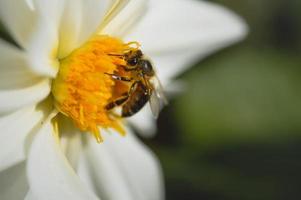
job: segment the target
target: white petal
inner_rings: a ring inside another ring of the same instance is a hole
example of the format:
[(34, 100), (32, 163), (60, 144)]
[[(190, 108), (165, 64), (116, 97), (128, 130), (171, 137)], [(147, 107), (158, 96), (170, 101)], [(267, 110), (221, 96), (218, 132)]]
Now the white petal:
[(44, 18), (41, 20), (44, 20), (58, 27), (61, 19), (65, 3), (65, 0), (54, 0), (50, 1), (46, 0), (32, 0), (32, 7), (34, 7), (39, 17)]
[(237, 16), (228, 10), (220, 6), (205, 1), (187, 0), (150, 0), (149, 10), (146, 15), (134, 30), (132, 34), (127, 37), (130, 40), (135, 40), (140, 41), (144, 50), (157, 64), (158, 73), (161, 74), (161, 68), (168, 72), (169, 76), (173, 76), (184, 70), (180, 68), (186, 67), (190, 64), (195, 62), (203, 56), (207, 55), (218, 49), (226, 46), (241, 39), (246, 35), (247, 29), (245, 23)]
[[(105, 148), (103, 152), (96, 151), (96, 153), (91, 145), (96, 145), (98, 148), (98, 145), (93, 137), (89, 134), (80, 132), (70, 121), (64, 117), (60, 120), (60, 125), (61, 136), (60, 140), (66, 156), (69, 162), (76, 171), (85, 185), (92, 189), (101, 199), (119, 199), (128, 200), (134, 199), (129, 190), (127, 184), (122, 175), (114, 164), (111, 157), (109, 152)], [(101, 157), (101, 159), (97, 158)]]
[(150, 108), (148, 104), (144, 107), (144, 108), (133, 116), (127, 119), (130, 123), (130, 124), (134, 126), (138, 133), (140, 135), (147, 138), (153, 137), (155, 134), (157, 129), (156, 124), (156, 119), (154, 118)]
[[(123, 35), (128, 32), (132, 25), (136, 23), (141, 17), (144, 13), (146, 8), (147, 0), (131, 0), (131, 1), (123, 3), (124, 4), (117, 9), (116, 10), (114, 14), (117, 16), (110, 16), (109, 20), (106, 20), (106, 23), (103, 24), (104, 28), (100, 30), (99, 34), (107, 34), (119, 37), (125, 36)], [(118, 13), (117, 15), (115, 14)]]
[(47, 25), (46, 26), (47, 22), (41, 22), (37, 25), (37, 29), (30, 44), (27, 51), (31, 70), (40, 75), (40, 76), (44, 76), (53, 78), (55, 77), (59, 67), (59, 63), (57, 59), (58, 39), (58, 34), (57, 27), (51, 26), (51, 24)]
[(118, 0), (66, 0), (62, 19), (60, 27), (60, 36), (59, 53), (59, 57), (62, 58), (66, 56), (73, 50), (78, 47), (84, 42), (86, 42), (91, 35), (95, 32), (102, 22), (104, 17), (107, 13), (114, 2)]
[(6, 113), (23, 107), (27, 105), (31, 105), (39, 102), (46, 98), (50, 92), (50, 80), (46, 79), (45, 79), (29, 87), (24, 88), (20, 88), (12, 90), (0, 90), (0, 113)]
[(27, 4), (25, 0), (3, 0), (1, 1), (0, 2), (0, 18), (1, 22), (5, 25), (17, 42), (19, 44), (23, 47), (26, 48), (28, 44), (31, 37), (31, 35), (34, 30), (34, 26), (36, 17), (35, 13), (31, 11)]
[(64, 199), (81, 200), (86, 199), (93, 200), (98, 198), (82, 184), (77, 176), (69, 164), (60, 147), (59, 143), (59, 139), (53, 128), (53, 124), (49, 121), (45, 123), (43, 128), (39, 132), (33, 142), (30, 150), (27, 165), (27, 174), (31, 192), (34, 199), (45, 200), (57, 200)]
[(93, 34), (94, 34), (101, 24), (105, 22), (105, 18), (109, 12), (113, 12), (110, 10), (117, 2), (120, 6), (127, 2), (127, 0), (100, 0), (102, 1), (96, 0), (81, 0), (83, 1), (82, 6), (82, 23), (80, 35), (79, 39), (80, 43), (84, 42)]
[(0, 90), (7, 90), (11, 89), (22, 88), (33, 85), (35, 83), (40, 80), (40, 78), (30, 71), (28, 67), (24, 53), (19, 49), (0, 39), (0, 72), (1, 70), (0, 77)]
[(88, 174), (86, 174), (86, 179), (93, 177), (92, 179), (93, 185), (98, 185), (95, 189), (99, 191), (99, 195), (105, 199), (111, 200), (118, 199), (156, 200), (163, 199), (164, 188), (162, 178), (161, 169), (157, 160), (151, 152), (137, 140), (133, 134), (129, 132), (125, 137), (122, 137), (116, 133), (109, 134), (104, 131), (102, 131), (104, 138), (104, 142), (101, 144), (97, 144), (95, 140), (90, 136), (91, 141), (88, 141), (88, 146), (86, 150), (86, 158), (88, 158), (90, 165)]
[(60, 22), (64, 7), (64, 1), (60, 0), (54, 0), (50, 1), (44, 0), (34, 0), (34, 5), (37, 16), (37, 20), (34, 32), (32, 35), (30, 43), (27, 49), (29, 58), (30, 66), (33, 71), (41, 75), (49, 77), (55, 77), (58, 70), (59, 64), (57, 58), (57, 54), (59, 42), (59, 30)]
[(184, 49), (177, 51), (175, 51), (165, 52), (161, 54), (154, 54), (150, 53), (149, 55), (155, 68), (156, 69), (158, 78), (160, 79), (164, 88), (168, 90), (167, 85), (171, 82), (174, 77), (180, 74), (185, 71), (188, 67), (190, 67), (198, 61), (207, 56), (221, 47), (220, 45), (216, 46), (213, 45), (202, 51), (201, 48), (197, 49), (192, 49), (190, 50)]
[(24, 108), (20, 110), (5, 116), (0, 117), (0, 131), (1, 129), (0, 138), (1, 136), (0, 144), (1, 148), (0, 155), (0, 171), (17, 163), (25, 159), (26, 155), (26, 146), (29, 141), (28, 141), (34, 132), (38, 127), (43, 118), (45, 117), (47, 110), (42, 107), (30, 106), (31, 107)]
[(0, 172), (0, 199), (3, 200), (19, 200), (24, 198), (27, 192), (28, 188), (28, 184), (26, 178), (25, 168), (25, 164), (24, 162), (10, 168)]
[(74, 124), (71, 119), (62, 115), (60, 115), (59, 123), (60, 131), (60, 138), (61, 148), (63, 151), (71, 166), (75, 169), (77, 168), (79, 156), (82, 151), (82, 137), (83, 133), (76, 127), (75, 128)]
[(81, 178), (85, 183), (87, 185), (94, 189), (94, 191), (101, 199), (110, 200), (120, 199), (125, 200), (140, 199), (142, 198), (135, 198), (135, 196), (132, 192), (130, 186), (129, 186), (123, 171), (120, 170), (115, 160), (114, 155), (108, 148), (104, 143), (98, 144), (94, 138), (90, 135), (87, 135), (87, 145), (84, 150), (79, 159), (78, 173)]
[(82, 23), (82, 14), (81, 10), (82, 4), (82, 0), (65, 0), (65, 4), (63, 14), (60, 25), (59, 30), (59, 49), (58, 56), (59, 58), (63, 58), (66, 56), (74, 49), (79, 45), (79, 36)]
[(160, 165), (157, 159), (152, 152), (137, 139), (134, 134), (128, 131), (128, 135), (124, 138), (120, 137), (119, 135), (115, 134), (109, 135), (112, 137), (108, 141), (107, 145), (110, 150), (114, 156), (117, 165), (123, 173), (125, 177), (132, 189), (132, 192), (139, 197), (134, 199), (157, 200), (164, 198), (164, 189), (163, 178)]
[(33, 11), (35, 9), (34, 5), (33, 0), (25, 0), (25, 1), (30, 9)]
[(37, 200), (33, 195), (31, 190), (29, 190), (26, 195), (24, 199), (25, 200)]
[(197, 47), (203, 43), (207, 44), (226, 43), (239, 39), (246, 34), (246, 27), (240, 18), (228, 10), (220, 6), (203, 1), (189, 0), (150, 0), (149, 9), (146, 15), (134, 30), (130, 38), (134, 38), (142, 42), (148, 52), (154, 51), (159, 52), (192, 47)]

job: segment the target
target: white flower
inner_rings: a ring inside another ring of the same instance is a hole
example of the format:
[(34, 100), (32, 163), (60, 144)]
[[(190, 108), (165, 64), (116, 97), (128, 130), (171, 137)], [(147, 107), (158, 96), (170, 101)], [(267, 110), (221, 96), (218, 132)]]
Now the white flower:
[[(54, 200), (77, 199), (90, 199), (155, 200), (164, 198), (164, 188), (159, 163), (151, 152), (137, 140), (130, 129), (126, 128), (127, 135), (123, 137), (115, 133), (109, 134), (105, 131), (100, 132), (105, 141), (99, 145), (90, 134), (84, 134), (72, 124), (71, 120), (58, 114), (58, 110), (54, 108), (54, 101), (51, 96), (52, 84), (62, 66), (62, 59), (81, 46), (98, 30), (98, 34), (124, 38), (124, 41), (140, 41), (144, 52), (153, 60), (159, 77), (165, 86), (169, 85), (172, 78), (183, 71), (190, 64), (216, 50), (239, 40), (246, 34), (246, 27), (238, 17), (222, 7), (202, 1), (186, 0), (128, 0), (35, 0), (31, 1), (17, 0), (0, 1), (0, 18), (20, 48), (0, 40), (0, 144), (1, 148), (0, 155), (0, 199)], [(147, 108), (131, 119), (132, 124), (147, 132), (153, 127)], [(56, 131), (58, 123), (60, 134)]]

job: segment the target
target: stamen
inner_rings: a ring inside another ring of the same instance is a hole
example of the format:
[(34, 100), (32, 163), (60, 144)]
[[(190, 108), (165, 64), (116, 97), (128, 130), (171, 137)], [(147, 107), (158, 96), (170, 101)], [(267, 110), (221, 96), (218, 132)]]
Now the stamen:
[[(109, 102), (110, 99), (120, 91), (124, 91), (124, 86), (117, 82), (106, 74), (113, 74), (122, 70), (120, 66), (124, 66), (126, 63), (123, 57), (110, 55), (123, 55), (126, 51), (137, 48), (140, 44), (136, 42), (132, 42), (125, 44), (119, 39), (107, 36), (97, 36), (72, 53), (67, 57), (61, 60), (59, 72), (56, 78), (53, 82), (52, 91), (55, 101), (55, 105), (58, 110), (65, 115), (71, 118), (79, 129), (82, 131), (87, 131), (93, 134), (97, 141), (101, 143), (102, 139), (100, 134), (99, 127), (106, 128), (113, 128), (123, 135), (126, 134), (121, 123), (121, 119), (107, 111), (105, 107)], [(135, 47), (131, 47), (134, 43)]]

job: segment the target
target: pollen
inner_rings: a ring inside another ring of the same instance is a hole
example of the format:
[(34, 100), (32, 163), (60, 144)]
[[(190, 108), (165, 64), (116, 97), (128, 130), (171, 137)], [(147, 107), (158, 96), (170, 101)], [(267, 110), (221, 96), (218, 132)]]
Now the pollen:
[(63, 114), (73, 120), (75, 124), (80, 130), (92, 133), (98, 142), (102, 141), (100, 130), (100, 128), (113, 128), (123, 135), (126, 133), (121, 122), (121, 118), (106, 110), (105, 106), (109, 103), (113, 96), (115, 91), (119, 90), (119, 85), (116, 80), (113, 80), (108, 74), (113, 74), (121, 70), (121, 66), (125, 66), (126, 63), (122, 56), (111, 56), (114, 55), (121, 55), (125, 52), (138, 47), (133, 47), (136, 43), (125, 43), (119, 39), (104, 35), (94, 37), (82, 46), (74, 51), (68, 56), (60, 61), (60, 66), (58, 74), (52, 85), (52, 92), (55, 102), (55, 107)]

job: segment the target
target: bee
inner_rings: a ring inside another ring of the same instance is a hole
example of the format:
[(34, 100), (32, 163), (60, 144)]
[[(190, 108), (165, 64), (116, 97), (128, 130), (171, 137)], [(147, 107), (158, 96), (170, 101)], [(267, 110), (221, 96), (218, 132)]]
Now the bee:
[(112, 56), (117, 56), (121, 57), (126, 61), (126, 65), (122, 66), (125, 72), (127, 72), (128, 76), (121, 76), (117, 74), (113, 74), (105, 73), (115, 80), (130, 83), (129, 90), (124, 93), (120, 96), (108, 103), (105, 108), (108, 110), (111, 110), (116, 107), (121, 107), (121, 117), (129, 117), (135, 114), (142, 109), (147, 102), (149, 102), (152, 113), (157, 118), (160, 111), (162, 107), (168, 103), (163, 91), (162, 86), (159, 80), (156, 75), (155, 71), (152, 64), (149, 60), (145, 58), (141, 50), (137, 49), (138, 50), (131, 50), (122, 55), (109, 54)]

